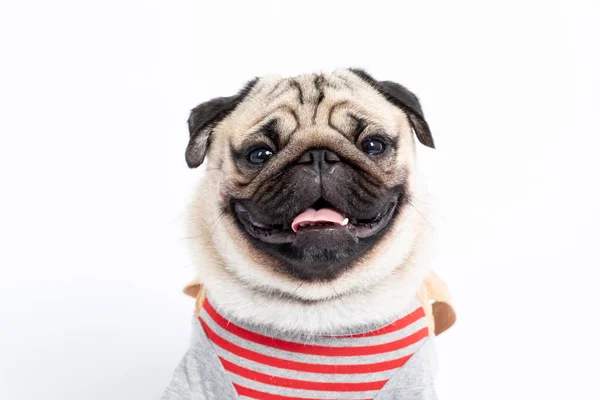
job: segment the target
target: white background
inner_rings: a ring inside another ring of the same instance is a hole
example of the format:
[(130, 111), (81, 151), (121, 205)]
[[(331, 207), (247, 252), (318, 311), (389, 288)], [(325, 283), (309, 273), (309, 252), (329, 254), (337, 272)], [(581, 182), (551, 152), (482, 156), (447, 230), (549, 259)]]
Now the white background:
[(193, 275), (182, 230), (186, 203), (202, 170), (187, 170), (183, 155), (187, 140), (186, 121), (190, 107), (213, 97), (233, 94), (248, 78), (269, 73), (285, 75), (351, 66), (363, 67), (380, 79), (398, 80), (420, 95), (438, 150), (419, 149), (420, 164), (432, 192), (437, 240), (434, 267), (450, 285), (459, 317), (456, 327), (438, 339), (439, 363), (438, 387), (441, 399), (600, 399), (598, 320), (598, 175), (600, 83), (598, 2), (548, 1), (373, 1), (108, 1), (62, 1), (4, 1), (0, 7), (0, 398), (4, 400), (158, 399), (187, 346), (193, 302), (181, 294), (182, 285)]

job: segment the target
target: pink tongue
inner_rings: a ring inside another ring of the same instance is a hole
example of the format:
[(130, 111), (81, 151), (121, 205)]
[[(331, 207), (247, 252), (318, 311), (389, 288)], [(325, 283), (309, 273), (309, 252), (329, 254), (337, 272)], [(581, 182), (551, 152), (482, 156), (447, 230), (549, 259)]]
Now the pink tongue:
[(333, 209), (325, 208), (317, 210), (310, 208), (300, 214), (293, 220), (292, 225), (292, 229), (297, 232), (301, 224), (313, 223), (322, 222), (329, 222), (340, 226), (345, 217), (341, 214)]

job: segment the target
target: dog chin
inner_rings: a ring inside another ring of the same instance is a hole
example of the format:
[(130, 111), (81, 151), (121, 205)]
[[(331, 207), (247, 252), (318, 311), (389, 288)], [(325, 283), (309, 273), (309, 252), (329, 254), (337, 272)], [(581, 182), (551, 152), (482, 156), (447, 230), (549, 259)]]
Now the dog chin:
[[(263, 252), (249, 242), (245, 228), (233, 229), (234, 220), (223, 221), (215, 228), (205, 232), (210, 241), (198, 242), (192, 253), (196, 262), (198, 275), (209, 290), (211, 296), (231, 317), (261, 325), (267, 325), (281, 330), (314, 334), (320, 334), (350, 327), (358, 321), (365, 324), (378, 322), (389, 319), (397, 313), (399, 308), (413, 297), (426, 272), (429, 238), (431, 231), (420, 213), (412, 207), (397, 207), (385, 233), (365, 256), (358, 258), (349, 269), (334, 281), (310, 281), (300, 280), (288, 274), (284, 277), (260, 256)], [(192, 207), (192, 216), (203, 208)], [(198, 223), (201, 219), (190, 218)]]
[(351, 268), (355, 261), (375, 245), (384, 235), (398, 214), (401, 207), (398, 199), (394, 198), (370, 218), (358, 219), (350, 215), (346, 216), (334, 209), (326, 208), (316, 209), (310, 208), (292, 220), (277, 224), (268, 224), (260, 221), (240, 202), (232, 201), (232, 210), (239, 229), (254, 246), (277, 260), (277, 269), (283, 273), (304, 281), (332, 281)]

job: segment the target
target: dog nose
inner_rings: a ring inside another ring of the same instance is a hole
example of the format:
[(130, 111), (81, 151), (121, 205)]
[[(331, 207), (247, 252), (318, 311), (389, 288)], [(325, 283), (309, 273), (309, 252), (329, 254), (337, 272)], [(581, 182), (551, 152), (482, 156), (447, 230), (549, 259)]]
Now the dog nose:
[(320, 148), (314, 148), (309, 150), (305, 153), (297, 160), (297, 164), (303, 166), (306, 172), (313, 174), (321, 174), (319, 173), (332, 174), (335, 170), (336, 164), (341, 161), (338, 155), (328, 149)]

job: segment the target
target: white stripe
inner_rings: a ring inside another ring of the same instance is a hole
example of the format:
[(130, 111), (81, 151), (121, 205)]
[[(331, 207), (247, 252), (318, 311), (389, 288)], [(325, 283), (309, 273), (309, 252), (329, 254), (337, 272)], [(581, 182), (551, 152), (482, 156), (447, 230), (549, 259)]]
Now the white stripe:
[(344, 399), (359, 399), (374, 398), (379, 391), (380, 390), (367, 391), (359, 392), (319, 391), (296, 389), (282, 387), (265, 384), (244, 378), (238, 375), (230, 373), (229, 375), (233, 383), (243, 386), (247, 388), (263, 392), (282, 396), (297, 397), (309, 399)]
[(229, 352), (214, 344), (214, 348), (217, 355), (232, 363), (250, 370), (266, 374), (272, 376), (291, 379), (298, 379), (317, 382), (329, 382), (333, 383), (344, 382), (366, 382), (381, 381), (389, 379), (398, 372), (398, 368), (380, 372), (368, 373), (335, 374), (317, 373), (299, 371), (274, 367), (270, 366), (241, 357)]
[[(424, 324), (415, 327), (413, 325), (418, 324), (421, 320), (425, 321), (425, 315), (401, 329), (388, 333), (380, 335), (360, 337), (341, 337), (323, 336), (301, 337), (286, 337), (282, 335), (276, 336), (270, 335), (268, 336), (283, 340), (308, 345), (315, 345), (333, 347), (346, 347), (369, 346), (392, 342), (408, 336), (422, 328)], [(264, 335), (264, 333), (253, 331), (258, 334)]]
[[(260, 335), (266, 336), (281, 340), (294, 342), (298, 344), (332, 346), (330, 347), (368, 346), (372, 344), (374, 339), (381, 342), (394, 341), (403, 336), (407, 336), (413, 332), (415, 332), (408, 329), (410, 325), (398, 331), (382, 335), (359, 337), (350, 337), (346, 338), (341, 336), (350, 336), (351, 332), (335, 335), (324, 336), (299, 334), (295, 335), (288, 332), (272, 331), (265, 332), (259, 328), (230, 321), (229, 323), (234, 324), (244, 329)], [(407, 309), (411, 311), (382, 326), (373, 327), (356, 331), (352, 334), (357, 335), (366, 334), (383, 329), (418, 310), (423, 308), (420, 300), (413, 300)], [(225, 319), (216, 309), (213, 304), (211, 304), (217, 313)], [(425, 319), (425, 314), (418, 319)], [(206, 312), (203, 308), (200, 312)]]
[(381, 335), (365, 337), (350, 337), (346, 338), (326, 337), (318, 337), (313, 339), (309, 342), (303, 343), (332, 347), (355, 347), (379, 345), (396, 341), (406, 337), (416, 332), (424, 327), (426, 322), (425, 317), (421, 317), (407, 326), (396, 331)]
[[(386, 361), (394, 360), (408, 355), (414, 353), (419, 346), (421, 341), (404, 348), (395, 351), (371, 355), (351, 356), (325, 356), (304, 354), (286, 351), (258, 344), (239, 337), (229, 332), (222, 328), (203, 310), (201, 314), (202, 319), (217, 335), (226, 340), (243, 348), (274, 357), (287, 360), (307, 363), (326, 364), (338, 365), (343, 364), (353, 365), (360, 364), (369, 364)], [(426, 326), (426, 319), (422, 318), (410, 326), (410, 330), (418, 331)]]

